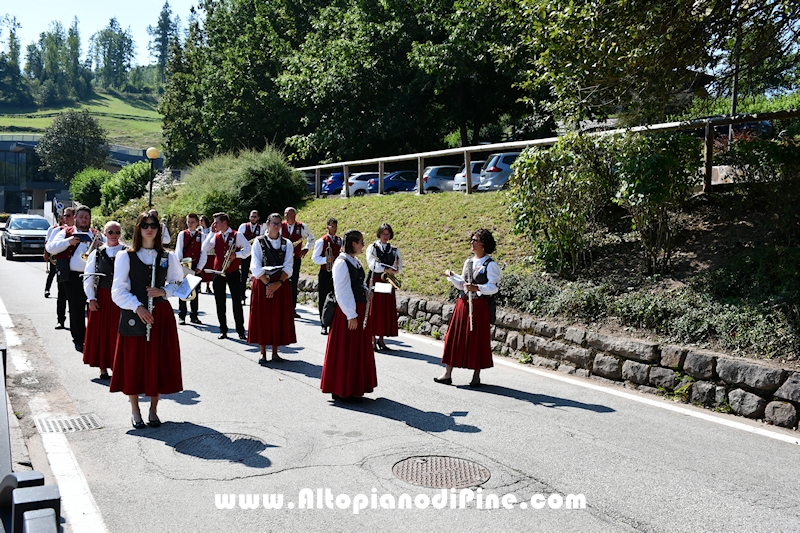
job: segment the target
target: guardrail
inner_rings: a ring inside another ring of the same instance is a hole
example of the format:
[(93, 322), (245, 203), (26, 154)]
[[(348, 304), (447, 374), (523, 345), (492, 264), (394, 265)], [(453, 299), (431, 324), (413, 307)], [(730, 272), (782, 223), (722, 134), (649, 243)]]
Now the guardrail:
[[(416, 160), (418, 168), (418, 194), (424, 194), (423, 173), (426, 159), (463, 154), (465, 167), (466, 194), (472, 194), (471, 156), (475, 153), (493, 152), (511, 149), (523, 149), (535, 146), (553, 146), (559, 137), (472, 146), (396, 156), (366, 159), (301, 167), (296, 170), (316, 172), (315, 197), (321, 197), (321, 173), (323, 169), (342, 168), (344, 176), (343, 186), (346, 196), (350, 196), (348, 179), (350, 167), (378, 164), (379, 194), (384, 194), (383, 180), (385, 163)], [(587, 133), (587, 135), (607, 135), (626, 132), (641, 133), (704, 129), (704, 191), (712, 191), (712, 179), (714, 128), (720, 126), (779, 119), (800, 117), (800, 109), (750, 114), (741, 114), (677, 122), (665, 123)]]

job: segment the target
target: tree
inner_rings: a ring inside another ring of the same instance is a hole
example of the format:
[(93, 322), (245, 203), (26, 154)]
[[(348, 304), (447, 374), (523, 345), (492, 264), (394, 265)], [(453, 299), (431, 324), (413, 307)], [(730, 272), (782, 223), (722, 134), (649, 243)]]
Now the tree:
[(171, 40), (177, 38), (177, 22), (171, 19), (172, 11), (167, 0), (162, 9), (156, 27), (148, 26), (147, 32), (153, 39), (148, 46), (151, 54), (156, 58), (160, 84), (165, 82), (166, 68), (169, 51), (169, 45)]
[(93, 208), (101, 204), (101, 188), (104, 183), (113, 176), (111, 173), (104, 169), (86, 168), (74, 176), (69, 186), (70, 194), (74, 200), (83, 205)]
[(150, 180), (150, 164), (145, 162), (138, 162), (125, 166), (109, 179), (105, 181), (101, 187), (101, 211), (104, 216), (108, 216), (115, 210), (123, 206), (130, 200), (144, 195)]
[(28, 90), (20, 71), (20, 43), (16, 33), (20, 26), (13, 17), (0, 18), (0, 28), (4, 25), (8, 27), (7, 52), (0, 52), (0, 104), (23, 105), (30, 103), (30, 98)]
[(116, 18), (112, 18), (107, 27), (93, 35), (91, 39), (91, 54), (94, 60), (95, 66), (101, 82), (104, 87), (120, 88), (124, 86), (134, 56), (135, 46), (129, 29), (123, 31)]
[(43, 167), (54, 173), (62, 182), (69, 185), (75, 174), (88, 167), (100, 168), (108, 160), (108, 146), (106, 133), (97, 120), (92, 117), (87, 110), (78, 111), (70, 110), (57, 116), (51, 125), (47, 127), (35, 150), (43, 162)]

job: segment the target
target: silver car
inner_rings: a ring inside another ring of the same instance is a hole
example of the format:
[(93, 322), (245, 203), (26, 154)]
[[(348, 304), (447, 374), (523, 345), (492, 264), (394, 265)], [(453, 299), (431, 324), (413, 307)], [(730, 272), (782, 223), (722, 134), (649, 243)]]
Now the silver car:
[(480, 191), (486, 191), (499, 190), (507, 187), (507, 183), (511, 174), (513, 163), (520, 154), (520, 152), (508, 152), (491, 155), (481, 172), (480, 183), (477, 188)]
[[(449, 191), (453, 190), (453, 182), (455, 174), (459, 171), (459, 167), (450, 165), (444, 165), (442, 166), (434, 166), (426, 167), (423, 172), (423, 178), (424, 188), (426, 192), (434, 192)], [(414, 190), (418, 190), (416, 186)]]
[(16, 255), (40, 255), (44, 253), (45, 238), (50, 225), (44, 217), (37, 215), (14, 214), (10, 216), (0, 236), (0, 249), (7, 260), (13, 260)]
[[(481, 170), (485, 162), (486, 161), (471, 161), (471, 187), (474, 189), (480, 181), (480, 176)], [(466, 189), (465, 165), (462, 165), (458, 173), (455, 175), (453, 185), (453, 191), (466, 191)]]

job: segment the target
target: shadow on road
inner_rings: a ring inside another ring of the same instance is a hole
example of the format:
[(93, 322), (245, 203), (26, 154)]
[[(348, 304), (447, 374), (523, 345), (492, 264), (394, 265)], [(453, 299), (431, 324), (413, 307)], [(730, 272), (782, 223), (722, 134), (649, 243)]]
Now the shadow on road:
[(603, 405), (582, 403), (577, 401), (540, 394), (531, 393), (501, 386), (486, 384), (484, 383), (480, 388), (474, 389), (465, 385), (457, 388), (473, 391), (497, 395), (529, 402), (536, 405), (553, 408), (572, 408), (588, 410), (598, 413), (611, 413), (616, 411), (611, 408)]
[(482, 430), (478, 427), (465, 424), (458, 424), (454, 418), (466, 416), (468, 412), (455, 412), (448, 415), (436, 412), (420, 410), (405, 404), (384, 398), (373, 399), (365, 397), (361, 404), (347, 404), (338, 402), (333, 405), (337, 407), (365, 413), (403, 422), (412, 427), (423, 431), (435, 433), (450, 431), (469, 433), (477, 433)]
[(174, 401), (182, 405), (195, 405), (199, 403), (200, 394), (193, 390), (185, 390), (173, 394), (161, 395), (161, 399), (165, 399)]
[(127, 434), (159, 441), (173, 448), (177, 453), (206, 460), (222, 460), (255, 468), (266, 468), (271, 466), (271, 460), (259, 454), (268, 448), (276, 448), (277, 446), (265, 443), (259, 439), (248, 435), (238, 434), (227, 434), (189, 422), (174, 422), (164, 421), (160, 428), (146, 428), (141, 430), (131, 429)]

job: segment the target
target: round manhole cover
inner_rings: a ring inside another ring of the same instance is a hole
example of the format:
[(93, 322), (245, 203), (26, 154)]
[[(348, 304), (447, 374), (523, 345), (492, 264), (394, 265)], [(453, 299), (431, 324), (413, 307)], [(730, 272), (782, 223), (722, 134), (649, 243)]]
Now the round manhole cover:
[(207, 460), (243, 461), (248, 458), (258, 454), (267, 448), (267, 444), (258, 438), (249, 435), (222, 433), (200, 435), (181, 441), (174, 448), (175, 452)]
[(431, 488), (466, 488), (478, 486), (488, 481), (491, 475), (488, 469), (477, 463), (459, 458), (444, 456), (419, 456), (405, 459), (400, 461), (393, 466), (392, 470), (395, 476), (411, 484)]

